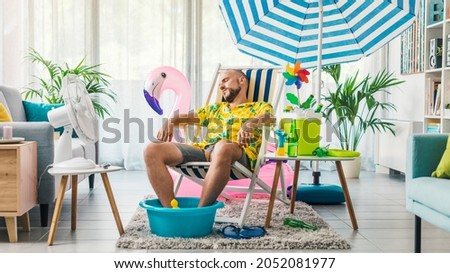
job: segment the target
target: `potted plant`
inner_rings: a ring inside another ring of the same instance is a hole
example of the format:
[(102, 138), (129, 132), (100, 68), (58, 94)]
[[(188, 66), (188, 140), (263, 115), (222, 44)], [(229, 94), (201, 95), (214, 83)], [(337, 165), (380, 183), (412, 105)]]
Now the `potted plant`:
[[(341, 149), (346, 150), (356, 151), (362, 138), (368, 130), (375, 132), (387, 131), (395, 135), (392, 123), (382, 120), (378, 116), (382, 110), (389, 111), (396, 111), (395, 105), (389, 102), (383, 102), (378, 100), (377, 95), (383, 94), (390, 94), (389, 88), (400, 84), (404, 82), (394, 77), (392, 73), (382, 70), (373, 77), (367, 75), (359, 79), (359, 72), (345, 78), (345, 80), (341, 81), (341, 66), (338, 64), (324, 67), (323, 70), (332, 77), (336, 84), (336, 90), (330, 90), (328, 94), (323, 97), (324, 104), (323, 115), (326, 121), (331, 123), (333, 129), (339, 141)], [(359, 164), (357, 177), (359, 174), (360, 160), (358, 157), (355, 164)]]
[(85, 82), (87, 91), (90, 95), (93, 103), (94, 109), (98, 117), (103, 118), (106, 116), (110, 116), (110, 108), (106, 99), (108, 98), (115, 102), (116, 102), (116, 93), (109, 88), (110, 84), (108, 80), (110, 76), (98, 70), (100, 66), (99, 64), (90, 66), (85, 64), (85, 57), (75, 67), (71, 67), (66, 63), (62, 66), (44, 58), (35, 49), (30, 49), (27, 58), (32, 62), (43, 66), (43, 68), (46, 73), (46, 77), (33, 76), (38, 80), (37, 87), (26, 87), (22, 93), (25, 100), (35, 98), (40, 98), (42, 102), (53, 104), (58, 104), (63, 103), (61, 88), (63, 77), (70, 73), (77, 75)]

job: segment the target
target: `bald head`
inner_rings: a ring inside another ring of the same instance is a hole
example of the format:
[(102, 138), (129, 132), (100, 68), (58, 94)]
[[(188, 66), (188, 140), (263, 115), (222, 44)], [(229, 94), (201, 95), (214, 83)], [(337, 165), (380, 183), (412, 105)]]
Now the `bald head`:
[(227, 70), (234, 74), (238, 77), (244, 77), (247, 81), (247, 77), (246, 75), (242, 70), (236, 69), (229, 69), (231, 70)]
[(247, 97), (246, 95), (248, 87), (248, 80), (245, 74), (240, 70), (235, 69), (231, 69), (223, 72), (219, 80), (219, 87), (225, 100), (230, 103), (234, 103), (239, 104), (247, 101)]

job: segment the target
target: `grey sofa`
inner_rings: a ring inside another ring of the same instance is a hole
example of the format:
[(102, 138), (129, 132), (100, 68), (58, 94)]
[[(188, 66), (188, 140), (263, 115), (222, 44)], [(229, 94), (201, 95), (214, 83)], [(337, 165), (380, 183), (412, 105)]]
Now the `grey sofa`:
[[(17, 89), (10, 87), (0, 85), (0, 103), (4, 104), (10, 112), (13, 122), (0, 122), (0, 135), (2, 136), (3, 132), (2, 127), (6, 125), (13, 125), (13, 133), (15, 137), (22, 137), (28, 140), (37, 142), (38, 162), (37, 171), (38, 169), (38, 203), (40, 207), (41, 226), (48, 226), (49, 205), (52, 205), (56, 197), (55, 193), (58, 184), (55, 184), (55, 178), (47, 172), (49, 165), (53, 163), (54, 151), (56, 142), (54, 139), (54, 129), (49, 122), (27, 122), (26, 117), (25, 110), (23, 106), (21, 94)], [(82, 156), (96, 161), (96, 146), (93, 144), (86, 145), (78, 139), (73, 139), (72, 150), (73, 156)], [(89, 178), (89, 184), (90, 188), (94, 188), (94, 177), (92, 174)], [(85, 176), (80, 176), (78, 183), (87, 177)]]
[(415, 215), (415, 252), (421, 252), (421, 223), (422, 219), (446, 231), (450, 231), (450, 180), (441, 178), (432, 177), (431, 174), (437, 167), (446, 148), (448, 138), (449, 134), (416, 134), (409, 137), (407, 159), (406, 180), (405, 184), (406, 192), (406, 209)]

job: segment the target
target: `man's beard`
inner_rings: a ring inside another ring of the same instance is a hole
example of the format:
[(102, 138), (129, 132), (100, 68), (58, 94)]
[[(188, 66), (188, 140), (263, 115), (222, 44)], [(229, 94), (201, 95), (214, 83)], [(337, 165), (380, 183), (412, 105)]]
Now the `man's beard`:
[(240, 92), (241, 91), (241, 87), (237, 87), (236, 89), (229, 88), (227, 89), (228, 91), (228, 96), (224, 96), (225, 100), (229, 103), (233, 102), (234, 100)]

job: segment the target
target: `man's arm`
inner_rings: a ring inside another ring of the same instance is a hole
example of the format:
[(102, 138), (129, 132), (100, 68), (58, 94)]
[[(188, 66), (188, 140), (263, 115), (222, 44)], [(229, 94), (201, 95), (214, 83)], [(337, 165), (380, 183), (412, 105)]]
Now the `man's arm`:
[(189, 113), (185, 114), (180, 114), (176, 112), (175, 112), (173, 116), (166, 120), (160, 130), (159, 130), (157, 135), (157, 139), (161, 141), (171, 141), (173, 137), (173, 131), (174, 127), (178, 127), (181, 125), (192, 125), (197, 124), (199, 123), (199, 119), (197, 115), (196, 111), (192, 110)]
[(185, 114), (178, 114), (176, 111), (174, 114), (170, 119), (169, 117), (168, 123), (172, 123), (173, 126), (177, 127), (181, 125), (194, 125), (199, 123), (199, 119), (196, 111), (195, 110), (191, 110), (189, 113)]
[(274, 124), (276, 124), (276, 118), (270, 113), (267, 112), (265, 113), (257, 116), (246, 121), (242, 126), (239, 132), (238, 133), (238, 143), (241, 145), (249, 145), (253, 137), (253, 130), (257, 128), (262, 128), (262, 126), (270, 126)]

